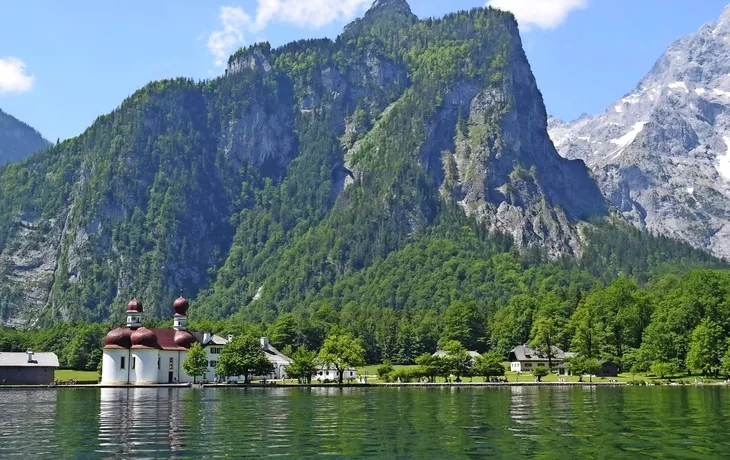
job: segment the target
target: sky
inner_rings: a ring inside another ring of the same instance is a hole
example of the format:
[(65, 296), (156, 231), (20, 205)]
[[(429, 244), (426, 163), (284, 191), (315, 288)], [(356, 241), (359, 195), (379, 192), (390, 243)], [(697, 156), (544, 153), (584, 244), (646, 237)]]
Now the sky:
[[(365, 12), (373, 0), (110, 0), (106, 1), (90, 0), (4, 0), (0, 5), (0, 108), (31, 125), (52, 141), (80, 135), (98, 116), (110, 112), (137, 89), (154, 80), (184, 76), (202, 80), (222, 75), (227, 57), (239, 47), (266, 40), (275, 47), (300, 38), (336, 37), (347, 23)], [(448, 0), (409, 0), (413, 10), (420, 18), (441, 16), (451, 12), (490, 4), (514, 12), (520, 24), (523, 44), (550, 114), (572, 121), (583, 113), (600, 113), (615, 100), (633, 89), (671, 42), (719, 16), (727, 0)]]

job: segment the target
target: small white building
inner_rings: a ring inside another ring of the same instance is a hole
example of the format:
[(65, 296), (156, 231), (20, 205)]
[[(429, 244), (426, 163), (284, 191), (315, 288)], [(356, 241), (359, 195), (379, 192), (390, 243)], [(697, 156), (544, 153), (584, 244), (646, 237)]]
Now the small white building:
[(286, 366), (291, 365), (292, 359), (278, 351), (274, 346), (270, 344), (267, 337), (262, 337), (260, 340), (261, 347), (265, 355), (273, 367), (273, 372), (267, 376), (260, 376), (256, 378), (279, 379), (283, 379), (287, 378), (286, 370)]
[[(313, 380), (326, 381), (326, 380), (333, 381), (337, 381), (339, 377), (338, 373), (336, 368), (323, 365), (319, 365), (317, 368), (317, 374), (313, 376)], [(346, 368), (343, 373), (343, 380), (356, 379), (357, 372), (355, 368)]]
[[(443, 350), (438, 350), (432, 354), (432, 356), (442, 358), (448, 357), (449, 353)], [(477, 359), (481, 356), (478, 352), (474, 351), (468, 351), (469, 356), (472, 358), (472, 362), (476, 362)]]

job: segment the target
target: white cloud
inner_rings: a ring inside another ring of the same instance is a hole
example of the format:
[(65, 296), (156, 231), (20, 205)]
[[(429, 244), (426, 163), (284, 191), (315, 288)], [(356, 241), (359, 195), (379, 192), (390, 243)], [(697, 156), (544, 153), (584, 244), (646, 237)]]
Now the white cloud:
[(224, 66), (231, 51), (237, 46), (243, 45), (243, 28), (251, 24), (251, 18), (243, 9), (234, 7), (222, 6), (220, 12), (220, 18), (223, 28), (212, 32), (208, 39), (208, 48), (215, 58), (215, 64), (218, 66)]
[(587, 0), (488, 0), (487, 5), (497, 8), (510, 11), (514, 14), (521, 26), (529, 27), (533, 25), (545, 29), (553, 29), (560, 25), (568, 15), (575, 10), (587, 7)]
[(366, 6), (371, 4), (373, 0), (257, 0), (256, 14), (253, 18), (241, 8), (237, 7), (223, 6), (220, 11), (220, 17), (222, 28), (211, 33), (208, 39), (208, 48), (215, 58), (216, 66), (224, 66), (229, 55), (237, 48), (245, 44), (245, 34), (262, 32), (270, 23), (283, 23), (303, 28), (316, 29), (338, 20), (348, 20), (353, 18)]
[(0, 94), (11, 93), (17, 92), (18, 93), (28, 92), (32, 89), (35, 79), (34, 75), (29, 75), (26, 70), (26, 64), (20, 59), (13, 57), (0, 58)]

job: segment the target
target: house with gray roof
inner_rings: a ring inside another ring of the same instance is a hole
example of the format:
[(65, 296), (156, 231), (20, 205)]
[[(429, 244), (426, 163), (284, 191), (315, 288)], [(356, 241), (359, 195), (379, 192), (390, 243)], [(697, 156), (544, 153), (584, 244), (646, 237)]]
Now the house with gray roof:
[(555, 346), (552, 347), (552, 352), (549, 360), (546, 352), (545, 354), (537, 350), (524, 345), (519, 345), (510, 351), (508, 357), (510, 364), (510, 370), (514, 372), (529, 372), (538, 367), (548, 367), (550, 361), (553, 368), (559, 365), (567, 358), (574, 356), (574, 353), (566, 352)]
[(54, 372), (59, 366), (58, 358), (55, 353), (37, 353), (30, 350), (26, 352), (0, 352), (0, 385), (46, 385), (54, 382)]

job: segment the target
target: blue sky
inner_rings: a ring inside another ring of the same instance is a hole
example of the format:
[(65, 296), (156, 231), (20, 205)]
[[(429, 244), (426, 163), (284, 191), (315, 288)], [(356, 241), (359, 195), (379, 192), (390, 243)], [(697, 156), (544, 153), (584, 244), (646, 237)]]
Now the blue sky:
[[(298, 38), (336, 36), (346, 23), (363, 13), (373, 0), (270, 0), (178, 1), (5, 0), (0, 6), (0, 108), (35, 127), (50, 140), (78, 135), (100, 115), (112, 110), (137, 89), (152, 80), (181, 76), (206, 79), (223, 73), (217, 62), (240, 45), (266, 39), (276, 46)], [(727, 0), (448, 0), (410, 0), (411, 7), (419, 17), (438, 16), (456, 10), (485, 5), (486, 1), (514, 11), (520, 21), (524, 45), (550, 113), (565, 119), (602, 111), (615, 99), (631, 90), (671, 42), (719, 16)]]

